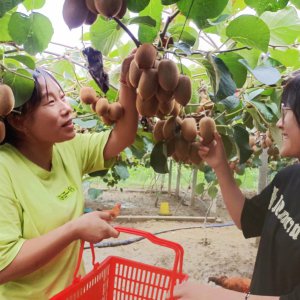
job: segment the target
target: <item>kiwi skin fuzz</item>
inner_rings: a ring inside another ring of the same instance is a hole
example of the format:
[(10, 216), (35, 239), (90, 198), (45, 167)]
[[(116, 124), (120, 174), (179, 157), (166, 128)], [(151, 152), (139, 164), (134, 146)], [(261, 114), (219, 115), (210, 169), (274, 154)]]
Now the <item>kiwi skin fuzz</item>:
[(199, 120), (199, 134), (202, 138), (203, 139), (202, 144), (205, 145), (209, 145), (214, 139), (214, 135), (216, 131), (216, 126), (215, 121), (210, 117), (206, 116)]
[(15, 102), (15, 100), (14, 95), (12, 90), (9, 86), (5, 84), (1, 84), (0, 87), (0, 116), (5, 116), (9, 114), (12, 110), (14, 106)]

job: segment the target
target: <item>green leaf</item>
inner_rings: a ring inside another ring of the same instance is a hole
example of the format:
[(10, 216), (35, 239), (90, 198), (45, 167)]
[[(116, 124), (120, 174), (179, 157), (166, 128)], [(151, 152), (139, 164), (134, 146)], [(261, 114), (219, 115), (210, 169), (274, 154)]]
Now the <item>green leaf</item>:
[(204, 183), (200, 183), (196, 185), (195, 190), (197, 194), (202, 194), (204, 192), (205, 184)]
[(263, 116), (266, 121), (270, 123), (271, 123), (277, 119), (276, 113), (275, 115), (273, 111), (267, 104), (266, 104), (262, 102), (256, 100), (252, 100), (251, 102), (258, 110)]
[(90, 27), (90, 36), (92, 44), (96, 49), (101, 51), (106, 57), (108, 54), (117, 42), (121, 37), (123, 33), (122, 29), (120, 28), (114, 20), (107, 20), (102, 17), (98, 17), (96, 22)]
[(286, 67), (293, 67), (291, 68), (296, 69), (300, 68), (300, 53), (298, 49), (292, 48), (290, 49), (286, 49), (282, 50), (276, 49), (270, 49), (270, 51), (271, 57), (277, 60)]
[(131, 18), (128, 23), (128, 24), (132, 25), (133, 24), (143, 24), (151, 27), (155, 27), (156, 25), (156, 20), (155, 20), (152, 18), (148, 16), (140, 16), (132, 18)]
[(288, 1), (289, 0), (245, 0), (245, 3), (252, 8), (253, 8), (258, 12), (256, 13), (261, 14), (266, 11), (273, 11), (273, 12), (284, 8), (287, 5)]
[(260, 18), (268, 25), (270, 32), (270, 45), (289, 45), (295, 42), (298, 37), (299, 39), (300, 33), (300, 20), (297, 13), (296, 9), (292, 7), (289, 7), (285, 9), (275, 13), (269, 12), (264, 13)]
[(161, 0), (162, 4), (165, 5), (170, 5), (178, 2), (180, 0)]
[[(192, 47), (194, 46), (198, 37), (198, 32), (193, 28), (189, 26), (185, 26), (185, 28), (183, 23), (176, 23), (178, 24), (171, 25), (168, 30), (169, 34), (170, 33), (174, 40), (180, 40), (185, 43)], [(181, 30), (183, 29), (184, 26), (184, 29), (185, 30)]]
[(88, 195), (91, 200), (95, 200), (96, 199), (102, 194), (103, 194), (103, 190), (94, 188), (89, 188), (88, 191)]
[(8, 32), (8, 26), (10, 19), (11, 16), (9, 14), (5, 14), (2, 18), (0, 16), (0, 36), (1, 42), (5, 42), (13, 40), (12, 39)]
[(23, 3), (24, 6), (27, 10), (28, 11), (30, 10), (39, 9), (43, 7), (45, 3), (45, 0), (24, 0)]
[(241, 15), (229, 23), (226, 29), (226, 33), (228, 37), (242, 44), (250, 47), (259, 49), (264, 52), (267, 52), (270, 38), (270, 32), (268, 26), (259, 18), (255, 16), (251, 15)]
[(218, 55), (218, 56), (225, 64), (229, 70), (235, 83), (238, 88), (242, 87), (246, 81), (247, 77), (247, 70), (244, 66), (240, 64), (239, 59), (242, 59), (242, 56), (236, 53), (232, 52), (228, 52)]
[(156, 20), (156, 26), (154, 27), (150, 27), (142, 24), (139, 26), (138, 35), (139, 41), (142, 43), (151, 43), (154, 41), (158, 34), (160, 29), (161, 23), (161, 16), (163, 8), (163, 6), (160, 1), (161, 0), (152, 0), (149, 4), (144, 10), (140, 12), (139, 16), (148, 16)]
[(74, 120), (73, 118), (73, 123), (79, 125), (80, 127), (88, 129), (93, 128), (97, 125), (97, 121), (96, 119), (85, 121), (79, 118), (75, 118)]
[(27, 70), (23, 69), (18, 69), (13, 73), (9, 72), (5, 72), (3, 78), (3, 82), (11, 87), (13, 91), (15, 99), (15, 108), (16, 108), (22, 105), (31, 97), (34, 87), (34, 81), (31, 74)]
[(166, 145), (162, 142), (158, 142), (160, 143), (155, 144), (150, 156), (150, 164), (154, 171), (158, 173), (164, 174), (169, 172), (168, 168), (167, 159), (167, 154)]
[(24, 44), (24, 49), (30, 54), (34, 55), (46, 49), (53, 35), (54, 32), (51, 21), (45, 16), (39, 13), (33, 13), (28, 16), (24, 14), (20, 13), (14, 13), (11, 18), (9, 24), (9, 33), (13, 39), (17, 44)]
[(291, 3), (298, 9), (300, 9), (300, 0), (290, 0)]
[(20, 62), (24, 65), (28, 67), (29, 69), (34, 70), (35, 68), (35, 61), (33, 57), (26, 55), (15, 55), (13, 56), (6, 56), (6, 58), (9, 58)]
[(209, 183), (216, 180), (216, 175), (214, 171), (213, 172), (212, 168), (206, 165), (204, 168), (204, 176), (207, 182)]
[(177, 4), (178, 7), (182, 14), (189, 17), (190, 19), (197, 20), (203, 20), (215, 18), (219, 16), (222, 12), (226, 6), (229, 0), (193, 0), (195, 1), (180, 0)]
[(143, 10), (149, 5), (150, 1), (151, 0), (127, 0), (127, 7), (130, 11), (135, 12), (139, 12)]
[(267, 85), (271, 85), (276, 83), (281, 77), (280, 72), (275, 68), (267, 66), (259, 66), (252, 70), (245, 60), (241, 59), (242, 60), (239, 60), (253, 75), (257, 80)]
[(241, 125), (239, 124), (237, 124), (233, 126), (234, 132), (234, 138), (236, 143), (238, 147), (238, 149), (239, 163), (242, 164), (246, 162), (249, 158), (251, 155), (253, 151), (250, 149), (249, 142), (249, 134), (247, 130)]
[(19, 4), (23, 2), (25, 0), (1, 0), (0, 3), (0, 18), (7, 12), (11, 10), (11, 9), (15, 7)]
[(97, 176), (103, 177), (110, 171), (108, 170), (99, 170), (101, 171), (97, 171), (89, 173), (89, 176), (94, 177), (99, 177)]
[(125, 179), (129, 178), (129, 173), (127, 167), (125, 163), (121, 164), (119, 164), (114, 166), (114, 168), (116, 172), (122, 180), (126, 180)]
[(208, 195), (213, 199), (217, 196), (218, 192), (218, 188), (214, 185), (213, 185), (209, 187), (208, 191)]

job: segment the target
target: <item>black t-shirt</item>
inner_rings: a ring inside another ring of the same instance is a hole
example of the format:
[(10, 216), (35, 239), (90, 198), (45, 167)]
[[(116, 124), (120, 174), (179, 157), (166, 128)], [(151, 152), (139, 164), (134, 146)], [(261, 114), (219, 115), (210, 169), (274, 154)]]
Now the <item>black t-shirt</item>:
[(296, 164), (288, 167), (279, 172), (268, 186), (258, 195), (250, 199), (246, 199), (242, 214), (241, 221), (243, 233), (246, 238), (252, 237), (261, 236), (260, 244), (258, 250), (251, 286), (251, 293), (258, 295), (281, 296), (280, 300), (300, 300), (300, 165)]

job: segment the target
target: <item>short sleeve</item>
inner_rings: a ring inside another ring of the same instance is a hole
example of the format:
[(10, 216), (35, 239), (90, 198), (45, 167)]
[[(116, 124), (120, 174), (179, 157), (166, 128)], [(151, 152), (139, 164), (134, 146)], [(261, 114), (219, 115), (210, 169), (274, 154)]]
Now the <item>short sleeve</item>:
[(246, 199), (242, 212), (241, 219), (241, 227), (245, 238), (248, 238), (260, 236), (264, 225), (265, 217), (268, 211), (268, 207), (271, 200), (271, 198), (277, 195), (273, 195), (274, 187), (274, 181), (271, 182), (261, 193), (257, 195), (250, 199)]
[(114, 163), (116, 159), (112, 159), (105, 161), (103, 155), (104, 149), (107, 142), (109, 138), (111, 131), (106, 131), (104, 132), (96, 133), (78, 134), (75, 138), (73, 142), (73, 146), (75, 149), (75, 155), (77, 156), (77, 160), (81, 163), (82, 174), (90, 173), (96, 171), (110, 168)]
[(16, 199), (14, 199), (14, 194), (8, 173), (4, 169), (0, 169), (1, 182), (0, 189), (0, 231), (0, 270), (2, 270), (12, 262), (20, 250), (25, 240), (22, 237), (22, 209), (20, 205)]

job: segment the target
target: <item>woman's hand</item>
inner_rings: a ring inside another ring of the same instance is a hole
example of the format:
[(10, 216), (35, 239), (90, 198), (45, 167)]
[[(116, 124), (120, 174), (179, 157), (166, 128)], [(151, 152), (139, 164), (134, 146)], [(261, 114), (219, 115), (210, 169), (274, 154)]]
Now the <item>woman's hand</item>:
[(129, 71), (130, 64), (131, 62), (134, 58), (135, 53), (137, 49), (134, 49), (124, 60), (122, 63), (121, 67), (120, 82), (126, 82), (126, 76)]
[(113, 237), (115, 238), (119, 236), (119, 232), (112, 227), (107, 221), (111, 221), (111, 217), (108, 212), (94, 211), (96, 212), (87, 213), (76, 219), (71, 222), (74, 233), (75, 239), (81, 239), (92, 243), (96, 243), (102, 240), (108, 238)]
[(206, 146), (200, 146), (199, 149), (199, 154), (204, 161), (211, 167), (215, 170), (221, 166), (224, 166), (224, 164), (227, 164), (227, 159), (224, 147), (221, 136), (220, 136), (216, 131), (214, 140), (208, 145)]
[(227, 300), (238, 300), (243, 299), (244, 294), (233, 291), (227, 290), (226, 289), (213, 287), (207, 284), (199, 284), (201, 283), (187, 281), (175, 286), (174, 290), (173, 295), (175, 299), (186, 300), (220, 300), (218, 299)]

